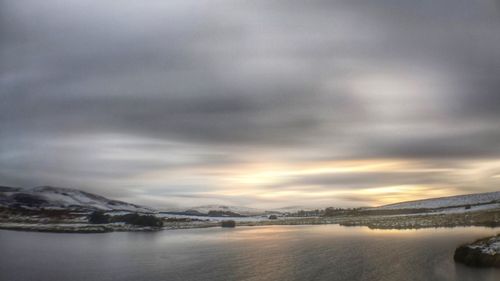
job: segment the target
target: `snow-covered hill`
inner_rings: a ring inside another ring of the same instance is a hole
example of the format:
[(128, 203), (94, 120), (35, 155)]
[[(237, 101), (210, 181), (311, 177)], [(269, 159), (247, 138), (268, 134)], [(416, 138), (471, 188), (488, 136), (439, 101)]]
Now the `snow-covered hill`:
[(31, 188), (13, 188), (3, 187), (0, 191), (0, 207), (11, 208), (42, 209), (50, 209), (83, 210), (124, 211), (150, 213), (155, 211), (154, 209), (116, 200), (112, 200), (98, 195), (74, 189), (48, 186), (42, 186)]
[(284, 213), (296, 213), (300, 211), (313, 211), (317, 209), (322, 209), (320, 208), (314, 207), (296, 206), (290, 206), (286, 207), (277, 208), (269, 210), (269, 211), (273, 212)]
[(210, 210), (211, 211), (231, 212), (246, 216), (250, 216), (261, 215), (265, 213), (265, 211), (263, 210), (252, 208), (236, 206), (218, 205), (202, 205), (204, 206), (199, 206), (186, 209), (185, 211), (196, 211), (203, 214), (208, 214)]
[(437, 198), (420, 200), (397, 203), (378, 207), (375, 209), (384, 210), (409, 209), (429, 209), (446, 208), (464, 206), (470, 205), (472, 206), (489, 204), (494, 205), (498, 205), (494, 203), (500, 203), (500, 192), (490, 192), (488, 193), (483, 193), (463, 195)]

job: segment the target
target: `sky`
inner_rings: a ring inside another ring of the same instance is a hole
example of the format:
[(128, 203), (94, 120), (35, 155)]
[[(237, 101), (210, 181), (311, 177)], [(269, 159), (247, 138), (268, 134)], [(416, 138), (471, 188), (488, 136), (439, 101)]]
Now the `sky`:
[(0, 0), (0, 185), (27, 187), (45, 185), (72, 187), (117, 199), (162, 208), (174, 208), (210, 204), (238, 205), (257, 208), (374, 206), (407, 200), (500, 190), (500, 0), (246, 0), (149, 0), (77, 0)]

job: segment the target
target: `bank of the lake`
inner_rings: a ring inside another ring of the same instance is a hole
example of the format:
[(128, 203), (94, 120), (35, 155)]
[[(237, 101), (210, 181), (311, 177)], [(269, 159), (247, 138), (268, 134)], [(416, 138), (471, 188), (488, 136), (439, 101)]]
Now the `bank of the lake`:
[(41, 217), (28, 217), (18, 216), (13, 218), (9, 216), (0, 221), (0, 229), (46, 232), (81, 233), (100, 233), (118, 231), (151, 231), (185, 229), (217, 227), (221, 226), (221, 222), (227, 220), (234, 220), (236, 227), (249, 226), (292, 225), (305, 225), (338, 224), (344, 226), (366, 226), (373, 229), (414, 229), (444, 227), (453, 227), (476, 226), (500, 227), (500, 210), (496, 209), (472, 212), (456, 213), (431, 213), (396, 215), (367, 215), (323, 217), (280, 217), (276, 219), (270, 219), (261, 216), (251, 217), (198, 217), (194, 216), (188, 217), (171, 217), (156, 214), (156, 220), (162, 221), (162, 227), (147, 227), (124, 223), (90, 224), (86, 214), (78, 217), (64, 218), (59, 217), (48, 219)]

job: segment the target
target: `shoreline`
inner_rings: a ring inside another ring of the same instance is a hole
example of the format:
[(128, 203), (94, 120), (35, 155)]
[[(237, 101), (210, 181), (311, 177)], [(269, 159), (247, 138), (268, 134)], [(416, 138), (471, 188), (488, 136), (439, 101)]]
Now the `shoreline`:
[[(314, 225), (335, 224), (348, 227), (353, 226), (365, 226), (371, 229), (396, 229), (400, 230), (411, 229), (467, 227), (471, 226), (486, 227), (500, 227), (500, 210), (481, 211), (461, 214), (435, 214), (401, 215), (382, 216), (378, 215), (366, 216), (325, 217), (282, 218), (274, 220), (256, 220), (236, 221), (236, 227), (245, 226), (293, 225)], [(41, 221), (36, 222), (32, 221), (0, 221), (0, 229), (9, 230), (43, 232), (66, 233), (87, 233), (128, 232), (134, 232), (141, 231), (148, 232), (155, 231), (217, 227), (221, 227), (221, 220), (231, 220), (230, 217), (217, 220), (203, 221), (183, 221), (171, 222), (165, 221), (162, 227), (145, 227), (122, 223), (94, 224), (90, 224), (84, 221), (63, 221), (55, 223), (48, 223)]]

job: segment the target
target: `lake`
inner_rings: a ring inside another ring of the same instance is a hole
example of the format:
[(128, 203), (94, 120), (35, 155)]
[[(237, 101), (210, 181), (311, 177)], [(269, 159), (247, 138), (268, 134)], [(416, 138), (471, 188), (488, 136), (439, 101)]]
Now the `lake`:
[(365, 227), (344, 227), (335, 225), (242, 227), (232, 229), (215, 228), (166, 231), (149, 233), (139, 232), (129, 232), (97, 234), (62, 234), (8, 231), (0, 230), (0, 281), (107, 281), (111, 280), (134, 281), (246, 280), (250, 281), (309, 280), (395, 280), (440, 280), (487, 280), (500, 281), (500, 270), (469, 268), (453, 262), (454, 250), (459, 244), (498, 233), (500, 229), (474, 227), (446, 229), (400, 230), (371, 230)]

